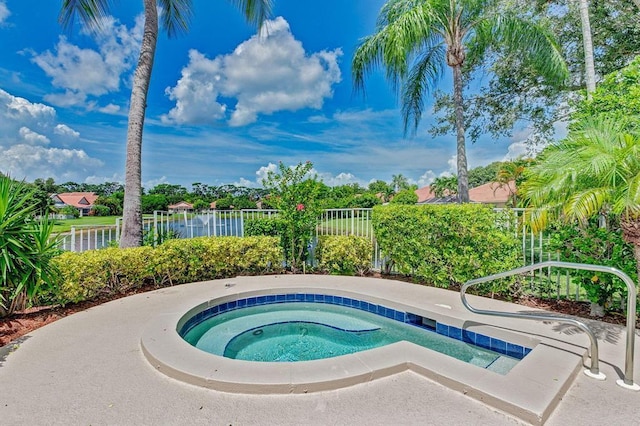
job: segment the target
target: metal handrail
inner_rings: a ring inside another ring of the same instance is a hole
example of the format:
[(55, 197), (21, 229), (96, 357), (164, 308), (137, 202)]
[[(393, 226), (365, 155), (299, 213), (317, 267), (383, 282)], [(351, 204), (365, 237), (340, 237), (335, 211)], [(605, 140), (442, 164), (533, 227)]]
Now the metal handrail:
[(610, 273), (619, 277), (626, 284), (628, 291), (627, 306), (625, 368), (624, 379), (617, 381), (618, 385), (635, 390), (640, 390), (640, 386), (634, 384), (633, 379), (634, 344), (635, 340), (636, 306), (637, 290), (631, 278), (623, 272), (615, 268), (606, 266), (557, 261), (546, 261), (467, 281), (462, 287), (460, 291), (462, 303), (469, 311), (478, 314), (514, 318), (548, 320), (569, 323), (574, 325), (587, 333), (591, 341), (591, 365), (589, 374), (597, 378), (604, 377), (599, 373), (598, 360), (598, 345), (596, 336), (586, 324), (577, 320), (565, 317), (541, 315), (533, 313), (514, 313), (477, 309), (471, 306), (466, 299), (466, 291), (470, 286), (498, 279), (533, 271), (547, 267), (554, 267)]

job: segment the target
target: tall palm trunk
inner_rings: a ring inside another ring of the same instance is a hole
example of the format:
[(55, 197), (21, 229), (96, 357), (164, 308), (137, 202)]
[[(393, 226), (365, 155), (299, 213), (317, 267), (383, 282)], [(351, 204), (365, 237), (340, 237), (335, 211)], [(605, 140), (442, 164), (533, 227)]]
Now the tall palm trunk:
[(452, 65), (453, 73), (454, 95), (455, 113), (455, 117), (457, 133), (457, 163), (458, 185), (458, 195), (460, 204), (469, 202), (469, 194), (468, 179), (467, 164), (465, 140), (463, 101), (462, 89), (463, 87), (461, 64)]
[(589, 15), (588, 6), (588, 0), (579, 0), (579, 7), (581, 20), (583, 41), (585, 61), (585, 79), (588, 99), (591, 99), (591, 94), (596, 90), (595, 75), (595, 71), (593, 51), (593, 46)]
[(141, 177), (141, 158), (143, 130), (147, 97), (156, 48), (158, 33), (158, 20), (156, 0), (144, 0), (145, 24), (139, 59), (134, 75), (133, 86), (130, 101), (130, 107), (127, 134), (127, 142), (125, 166), (125, 191), (123, 211), (123, 227), (120, 242), (120, 248), (141, 246), (142, 240)]

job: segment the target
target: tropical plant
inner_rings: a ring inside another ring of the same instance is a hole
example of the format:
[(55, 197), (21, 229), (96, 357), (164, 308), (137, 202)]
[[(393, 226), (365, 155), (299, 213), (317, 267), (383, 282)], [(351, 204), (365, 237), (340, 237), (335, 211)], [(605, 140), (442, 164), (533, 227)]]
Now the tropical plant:
[(283, 247), (285, 251), (285, 257), (292, 271), (297, 272), (303, 269), (311, 242), (321, 211), (318, 196), (321, 186), (316, 175), (312, 173), (313, 164), (310, 162), (300, 163), (294, 167), (289, 167), (280, 162), (278, 166), (278, 171), (270, 171), (263, 183), (264, 187), (269, 190), (275, 208), (279, 210), (278, 219), (284, 223)]
[[(572, 111), (574, 100), (584, 98), (586, 67), (583, 30), (580, 19), (578, 0), (501, 0), (501, 7), (543, 22), (549, 26), (560, 46), (570, 72), (567, 84), (557, 85), (542, 81), (524, 58), (518, 55), (496, 55), (476, 70), (482, 77), (482, 87), (477, 87), (477, 80), (469, 80), (468, 83), (475, 86), (472, 94), (465, 98), (465, 115), (469, 139), (477, 143), (479, 137), (490, 134), (495, 138), (513, 135), (514, 126), (526, 122), (528, 133), (525, 142), (532, 147), (543, 147), (551, 141), (558, 128), (554, 125), (559, 120), (565, 121), (568, 114)], [(601, 77), (626, 66), (640, 51), (640, 30), (637, 7), (628, 0), (607, 0), (603, 1), (589, 1), (589, 20), (593, 24), (592, 38), (595, 73), (599, 86)], [(437, 123), (431, 127), (432, 135), (444, 134), (456, 128), (453, 121), (454, 107), (452, 96), (438, 91), (434, 105)]]
[(441, 198), (449, 195), (453, 195), (457, 194), (458, 179), (457, 176), (451, 175), (453, 176), (442, 176), (435, 178), (430, 186), (432, 191), (436, 197)]
[(598, 86), (590, 99), (584, 99), (576, 105), (576, 110), (571, 117), (573, 121), (581, 121), (597, 115), (604, 115), (624, 126), (631, 131), (640, 129), (640, 56), (638, 56), (625, 67), (617, 71), (608, 74)]
[(37, 208), (37, 201), (32, 198), (32, 191), (27, 190), (24, 183), (14, 181), (7, 177), (0, 176), (0, 271), (2, 282), (0, 286), (0, 316), (24, 309), (31, 303), (36, 302), (42, 291), (49, 286), (54, 284), (55, 270), (50, 261), (58, 252), (56, 239), (50, 239), (53, 223), (47, 220), (46, 216), (40, 221), (35, 220), (34, 213)]
[(575, 124), (566, 139), (550, 146), (543, 151), (536, 165), (527, 170), (527, 178), (521, 190), (524, 206), (535, 208), (530, 214), (529, 220), (535, 230), (541, 230), (558, 219), (570, 223), (574, 221), (586, 225), (589, 219), (601, 214), (619, 215), (620, 226), (624, 240), (632, 244), (637, 268), (640, 273), (640, 132), (628, 133), (620, 122), (600, 117)]
[(408, 179), (404, 176), (401, 174), (397, 174), (399, 175), (393, 175), (392, 178), (391, 186), (393, 189), (395, 193), (397, 193), (408, 188), (409, 184)]
[[(190, 17), (192, 13), (192, 0), (144, 0), (144, 28), (140, 54), (134, 75), (130, 100), (125, 169), (125, 192), (123, 214), (123, 225), (120, 243), (120, 247), (133, 247), (141, 245), (143, 238), (141, 197), (142, 193), (141, 178), (141, 156), (143, 131), (148, 92), (158, 36), (158, 3), (160, 7), (160, 17), (165, 30), (170, 37), (187, 30)], [(59, 20), (63, 26), (69, 27), (77, 16), (91, 28), (98, 29), (109, 12), (111, 2), (107, 0), (63, 0)], [(271, 7), (271, 0), (233, 0), (250, 22), (260, 26), (269, 14)]]
[[(590, 219), (587, 223), (577, 227), (575, 223), (561, 224), (555, 224), (550, 227), (549, 238), (549, 250), (557, 252), (559, 260), (573, 262), (609, 266), (617, 268), (629, 275), (632, 279), (637, 278), (635, 261), (633, 255), (633, 245), (624, 241), (619, 226), (619, 217), (614, 215), (601, 215)], [(581, 288), (585, 290), (588, 298), (592, 303), (591, 308), (591, 316), (603, 316), (605, 309), (616, 309), (620, 306), (612, 306), (613, 297), (617, 294), (625, 298), (627, 294), (627, 288), (623, 281), (611, 274), (588, 271), (573, 271), (572, 276), (575, 281), (579, 281)], [(606, 226), (602, 222), (606, 219)]]
[(524, 58), (532, 65), (537, 73), (550, 81), (561, 82), (567, 78), (568, 72), (558, 48), (549, 31), (529, 19), (499, 9), (496, 0), (389, 0), (380, 11), (375, 34), (366, 37), (355, 52), (352, 62), (353, 78), (356, 89), (363, 89), (365, 75), (378, 65), (385, 66), (387, 79), (396, 87), (400, 87), (405, 134), (410, 125), (416, 131), (423, 112), (425, 94), (436, 86), (442, 74), (445, 62), (452, 69), (453, 75), (457, 154), (458, 191), (460, 202), (469, 202), (469, 191), (465, 138), (465, 124), (463, 92), (463, 65), (467, 62), (478, 65), (489, 52), (504, 52)]

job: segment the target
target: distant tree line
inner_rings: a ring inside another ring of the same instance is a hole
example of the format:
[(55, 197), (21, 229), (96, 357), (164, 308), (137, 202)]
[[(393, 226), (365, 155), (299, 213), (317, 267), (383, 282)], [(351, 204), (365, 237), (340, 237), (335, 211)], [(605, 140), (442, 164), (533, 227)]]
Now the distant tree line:
[[(190, 190), (179, 184), (160, 183), (142, 194), (142, 209), (145, 214), (168, 210), (168, 206), (184, 201), (194, 204), (194, 210), (207, 210), (214, 201), (218, 210), (264, 209), (275, 208), (274, 204), (269, 198), (269, 189), (240, 186), (229, 184), (217, 186), (194, 181)], [(356, 183), (351, 183), (331, 187), (321, 181), (315, 181), (321, 208), (325, 209), (340, 208), (370, 208), (376, 205), (388, 202), (411, 204), (415, 202), (413, 195), (418, 186), (410, 183), (401, 173), (393, 176), (391, 182), (380, 180), (371, 181), (366, 187)], [(70, 192), (92, 192), (98, 195), (95, 205), (94, 215), (122, 215), (124, 196), (124, 185), (116, 182), (107, 182), (96, 184), (71, 182), (58, 183), (52, 178), (39, 178), (30, 183), (25, 183), (25, 190), (33, 190), (33, 196), (37, 201), (37, 213), (41, 214), (54, 211), (51, 194)], [(470, 186), (474, 187), (489, 182), (500, 182), (504, 179), (505, 171), (519, 162), (495, 162), (485, 166), (477, 167), (469, 171)], [(441, 187), (455, 189), (455, 178), (439, 177), (433, 184), (439, 191)]]

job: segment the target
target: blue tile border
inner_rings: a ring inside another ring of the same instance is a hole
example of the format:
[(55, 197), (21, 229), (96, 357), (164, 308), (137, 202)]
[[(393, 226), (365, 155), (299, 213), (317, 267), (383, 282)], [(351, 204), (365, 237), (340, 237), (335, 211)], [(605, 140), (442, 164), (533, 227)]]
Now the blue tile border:
[(281, 303), (296, 302), (325, 303), (349, 307), (365, 311), (397, 321), (420, 327), (426, 330), (435, 332), (444, 336), (458, 340), (518, 359), (522, 359), (533, 349), (502, 340), (435, 321), (435, 329), (429, 325), (423, 324), (421, 316), (410, 312), (399, 311), (385, 306), (346, 297), (309, 293), (287, 293), (273, 295), (255, 296), (231, 301), (210, 307), (194, 315), (185, 322), (179, 331), (180, 336), (185, 336), (189, 330), (203, 321), (227, 311), (249, 307)]

